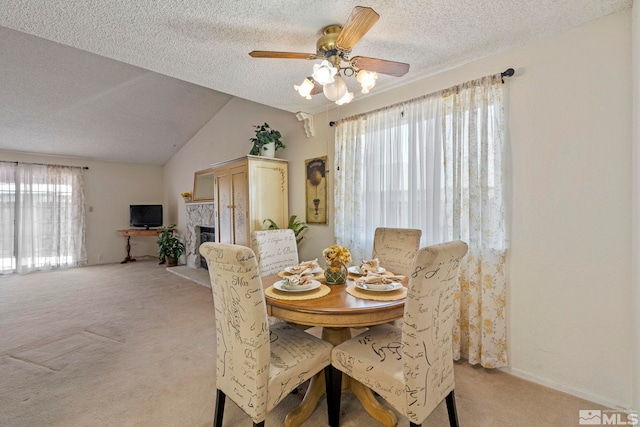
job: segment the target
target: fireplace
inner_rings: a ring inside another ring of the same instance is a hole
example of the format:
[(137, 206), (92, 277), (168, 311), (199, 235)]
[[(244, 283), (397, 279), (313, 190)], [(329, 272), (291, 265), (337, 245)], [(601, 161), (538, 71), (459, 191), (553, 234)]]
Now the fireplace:
[[(207, 242), (215, 242), (215, 228), (211, 227), (201, 226), (199, 227), (200, 231), (200, 244)], [(208, 267), (206, 261), (203, 257), (200, 257), (200, 266), (203, 268), (208, 270)]]
[(200, 232), (200, 228), (210, 228), (212, 233), (215, 222), (215, 205), (211, 202), (205, 203), (186, 203), (187, 224), (185, 236), (186, 256), (186, 263), (188, 267), (195, 268), (199, 268), (202, 266), (199, 253), (199, 247), (202, 242)]

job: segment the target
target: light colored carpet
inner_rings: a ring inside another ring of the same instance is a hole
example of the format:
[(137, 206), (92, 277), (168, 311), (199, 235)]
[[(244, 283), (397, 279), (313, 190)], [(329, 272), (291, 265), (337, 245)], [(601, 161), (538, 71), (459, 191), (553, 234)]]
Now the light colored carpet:
[[(133, 263), (107, 265), (0, 277), (0, 426), (16, 427), (185, 426), (211, 426), (214, 410), (215, 382), (215, 337), (214, 314), (211, 290), (170, 272), (150, 259)], [(515, 378), (502, 372), (472, 367), (465, 363), (457, 363), (455, 368), (457, 405), (461, 426), (573, 426), (578, 424), (578, 409), (604, 409), (598, 405)], [(350, 427), (376, 424), (350, 393), (345, 393), (342, 400), (340, 425)], [(267, 418), (266, 426), (281, 426), (284, 416), (300, 402), (302, 394), (288, 396)], [(228, 399), (223, 426), (251, 426), (251, 421)], [(448, 426), (446, 408), (442, 403), (424, 424), (431, 426)], [(322, 401), (305, 425), (326, 426), (326, 403)], [(400, 416), (399, 426), (408, 426), (408, 421)]]

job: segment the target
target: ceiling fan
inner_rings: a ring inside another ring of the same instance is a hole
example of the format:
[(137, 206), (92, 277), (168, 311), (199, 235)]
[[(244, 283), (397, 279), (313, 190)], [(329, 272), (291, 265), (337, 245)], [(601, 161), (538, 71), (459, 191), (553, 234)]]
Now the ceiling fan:
[(323, 28), (322, 35), (316, 42), (316, 53), (279, 52), (275, 51), (253, 51), (248, 54), (255, 58), (267, 58), (321, 60), (323, 62), (314, 65), (314, 73), (299, 86), (293, 86), (304, 98), (311, 99), (311, 95), (323, 92), (328, 99), (340, 105), (351, 101), (354, 97), (353, 93), (349, 92), (346, 84), (342, 78), (341, 73), (349, 77), (355, 75), (358, 81), (362, 86), (362, 92), (367, 94), (374, 85), (378, 73), (399, 77), (405, 75), (409, 70), (409, 64), (398, 62), (362, 56), (355, 56), (349, 59), (349, 55), (353, 48), (381, 17), (372, 8), (357, 6), (353, 10), (344, 25), (330, 25)]

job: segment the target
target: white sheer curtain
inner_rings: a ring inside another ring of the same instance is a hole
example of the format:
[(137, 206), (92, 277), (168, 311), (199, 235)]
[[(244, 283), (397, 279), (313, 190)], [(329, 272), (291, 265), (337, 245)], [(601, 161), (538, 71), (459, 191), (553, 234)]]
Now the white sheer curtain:
[(16, 187), (15, 182), (17, 165), (14, 163), (0, 162), (0, 273), (6, 273), (15, 271), (16, 267), (14, 253), (15, 225), (15, 199)]
[(356, 260), (371, 257), (374, 231), (379, 226), (423, 229), (422, 244), (441, 242), (441, 218), (440, 193), (442, 160), (440, 139), (442, 102), (442, 96), (429, 96), (418, 101), (399, 105), (374, 112), (362, 117), (340, 123), (336, 130), (336, 184), (334, 188), (334, 225), (338, 244), (349, 247)]
[(469, 254), (464, 260), (461, 270), (460, 290), (456, 302), (457, 324), (454, 333), (455, 358), (465, 357), (473, 364), (480, 363), (486, 367), (506, 366), (506, 246), (503, 183), (504, 179), (503, 156), (504, 131), (501, 76), (498, 74), (357, 117), (343, 120), (337, 125), (335, 148), (334, 224), (337, 243), (349, 247), (356, 258), (370, 256), (374, 229), (379, 226), (420, 228), (423, 232), (421, 246), (456, 239), (469, 243)]
[(86, 263), (84, 203), (84, 188), (82, 168), (22, 163), (15, 165), (11, 177), (11, 167), (3, 162), (1, 175), (3, 192), (0, 198), (3, 228), (2, 249), (2, 273), (16, 272), (21, 273), (51, 268), (79, 266)]

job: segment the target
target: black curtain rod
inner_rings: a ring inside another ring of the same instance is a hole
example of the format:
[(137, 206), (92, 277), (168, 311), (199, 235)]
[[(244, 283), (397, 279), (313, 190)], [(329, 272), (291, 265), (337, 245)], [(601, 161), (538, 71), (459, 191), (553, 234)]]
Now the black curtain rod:
[[(504, 83), (504, 77), (511, 77), (513, 76), (515, 72), (513, 68), (508, 68), (508, 69), (504, 71), (501, 73), (502, 83)], [(335, 121), (330, 121), (329, 124), (330, 128), (331, 127), (335, 126)]]
[(501, 73), (502, 81), (503, 84), (504, 82), (504, 77), (511, 77), (513, 76), (515, 72), (513, 68), (508, 68), (508, 69)]
[(24, 162), (10, 161), (0, 160), (0, 162), (6, 163), (21, 164), (19, 163), (26, 164), (36, 165), (49, 166), (65, 167), (74, 168), (80, 168), (84, 170), (88, 170), (89, 168), (90, 167), (82, 166), (72, 166), (66, 165), (50, 164), (38, 163), (28, 162)]

